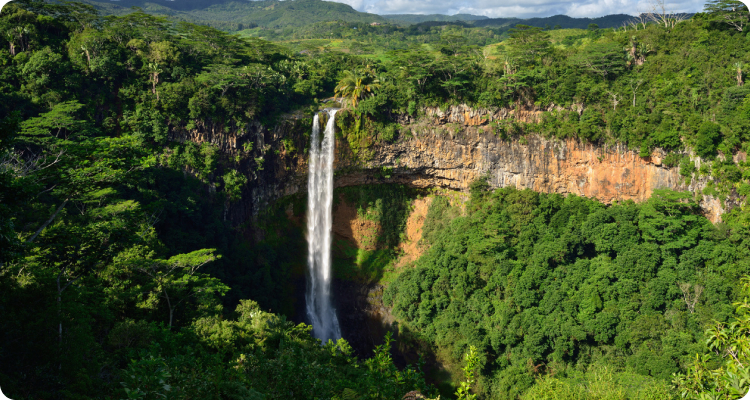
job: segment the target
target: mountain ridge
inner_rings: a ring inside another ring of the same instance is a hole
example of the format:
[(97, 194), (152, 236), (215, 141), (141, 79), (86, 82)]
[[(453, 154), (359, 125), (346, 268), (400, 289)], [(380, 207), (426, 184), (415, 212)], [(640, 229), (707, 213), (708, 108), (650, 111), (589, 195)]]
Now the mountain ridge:
[(490, 17), (481, 15), (467, 14), (461, 14), (461, 13), (452, 15), (442, 14), (407, 14), (379, 14), (388, 21), (412, 24), (413, 23), (417, 23), (433, 21), (443, 22), (462, 21), (473, 21), (490, 19)]
[(319, 22), (339, 21), (362, 23), (372, 23), (415, 24), (427, 22), (463, 22), (470, 26), (483, 27), (499, 27), (523, 24), (538, 27), (578, 28), (583, 30), (593, 23), (602, 28), (616, 28), (634, 17), (627, 14), (615, 14), (594, 18), (577, 18), (561, 15), (525, 19), (513, 17), (505, 18), (490, 18), (486, 16), (467, 14), (446, 15), (442, 14), (388, 14), (380, 15), (358, 11), (347, 4), (321, 0), (270, 0), (248, 1), (216, 0), (122, 0), (113, 1), (84, 0), (106, 15), (123, 15), (133, 12), (132, 7), (138, 7), (150, 14), (165, 15), (178, 20), (209, 25), (227, 31), (233, 31), (257, 27), (276, 29), (291, 27), (299, 27)]
[(124, 15), (135, 11), (130, 7), (139, 7), (145, 12), (151, 14), (166, 15), (175, 19), (214, 26), (219, 29), (230, 31), (256, 27), (273, 28), (298, 27), (318, 22), (341, 20), (352, 22), (370, 23), (374, 22), (387, 23), (382, 16), (357, 11), (350, 6), (342, 3), (317, 0), (293, 0), (289, 1), (267, 0), (254, 1), (186, 0), (192, 8), (171, 6), (178, 2), (166, 0), (135, 0), (103, 1), (85, 0), (89, 4), (94, 6), (104, 15)]
[(484, 20), (474, 21), (473, 25), (479, 27), (502, 26), (509, 26), (507, 25), (522, 23), (526, 25), (537, 27), (543, 27), (547, 26), (552, 27), (559, 26), (567, 29), (572, 28), (585, 29), (591, 24), (595, 24), (602, 28), (616, 28), (629, 21), (635, 17), (627, 14), (612, 14), (595, 18), (591, 18), (585, 17), (581, 18), (577, 18), (559, 14), (547, 17), (538, 17), (526, 19), (514, 18), (489, 18)]

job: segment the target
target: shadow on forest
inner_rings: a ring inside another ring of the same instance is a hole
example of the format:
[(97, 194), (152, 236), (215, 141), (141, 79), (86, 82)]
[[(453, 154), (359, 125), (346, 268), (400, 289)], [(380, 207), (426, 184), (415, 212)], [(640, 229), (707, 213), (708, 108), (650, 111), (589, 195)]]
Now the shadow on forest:
[[(395, 341), (391, 350), (395, 365), (402, 369), (408, 365), (416, 366), (422, 359), (423, 371), (428, 381), (438, 387), (442, 394), (452, 394), (455, 389), (451, 384), (451, 375), (438, 360), (433, 348), (417, 334), (398, 324), (381, 300), (385, 284), (397, 275), (393, 266), (398, 257), (399, 245), (404, 238), (405, 226), (411, 211), (411, 203), (421, 192), (399, 184), (380, 184), (338, 188), (334, 193), (332, 260), (333, 276), (332, 286), (333, 300), (343, 336), (350, 344), (359, 358), (373, 357), (375, 347), (382, 344), (387, 331), (393, 332)], [(307, 269), (305, 264), (292, 269), (296, 272), (292, 278), (295, 289), (295, 315), (293, 319), (299, 322), (309, 322), (305, 312), (306, 273), (298, 273)], [(286, 213), (292, 223), (304, 231), (305, 222), (304, 211), (296, 207), (292, 215)]]
[(410, 202), (420, 193), (415, 189), (395, 184), (380, 184), (339, 188), (335, 191), (334, 220), (334, 242), (333, 251), (334, 273), (338, 278), (377, 283), (383, 280), (386, 270), (398, 256), (398, 247), (402, 240), (406, 224), (410, 211)]

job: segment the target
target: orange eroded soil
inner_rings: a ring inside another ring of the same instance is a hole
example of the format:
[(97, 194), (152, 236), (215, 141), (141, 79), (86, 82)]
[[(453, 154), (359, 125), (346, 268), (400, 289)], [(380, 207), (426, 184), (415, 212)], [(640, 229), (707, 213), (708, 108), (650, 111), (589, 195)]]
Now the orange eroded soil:
[(333, 215), (333, 224), (332, 229), (334, 234), (340, 238), (347, 240), (358, 248), (365, 250), (376, 250), (378, 238), (380, 234), (381, 228), (378, 223), (366, 219), (357, 215), (357, 209), (340, 197), (338, 204), (334, 206)]
[(401, 267), (415, 261), (423, 254), (424, 250), (419, 244), (422, 237), (422, 230), (428, 210), (433, 198), (428, 197), (419, 199), (413, 200), (413, 209), (408, 218), (406, 224), (406, 240), (399, 245), (402, 255), (396, 264), (397, 268)]

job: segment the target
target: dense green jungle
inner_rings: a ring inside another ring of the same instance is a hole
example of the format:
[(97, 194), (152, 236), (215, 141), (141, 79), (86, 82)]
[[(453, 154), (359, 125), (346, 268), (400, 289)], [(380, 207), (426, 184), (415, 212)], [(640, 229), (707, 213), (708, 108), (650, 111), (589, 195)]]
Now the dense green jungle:
[[(0, 17), (0, 280), (0, 389), (12, 399), (593, 399), (738, 399), (750, 388), (750, 164), (732, 157), (750, 151), (750, 87), (744, 85), (749, 58), (748, 9), (736, 0), (713, 0), (691, 18), (667, 14), (578, 27), (529, 25), (513, 20), (502, 25), (446, 20), (396, 24), (378, 16), (319, 1), (290, 1), (281, 6), (341, 10), (334, 20), (311, 18), (309, 24), (272, 17), (278, 27), (222, 25), (221, 13), (209, 11), (210, 25), (145, 6), (120, 15), (86, 3), (16, 0), (3, 7)], [(491, 187), (486, 176), (474, 181), (467, 193), (392, 184), (390, 168), (362, 170), (378, 184), (337, 188), (335, 207), (346, 207), (376, 233), (361, 246), (337, 239), (334, 248), (335, 288), (366, 289), (390, 317), (378, 338), (320, 343), (302, 317), (307, 245), (303, 230), (306, 195), (300, 192), (256, 208), (258, 181), (272, 182), (292, 169), (280, 161), (307, 156), (312, 117), (334, 97), (342, 102), (335, 133), (354, 159), (369, 160), (373, 147), (408, 139), (399, 119), (423, 116), (425, 108), (465, 104), (473, 108), (544, 110), (540, 122), (505, 120), (488, 123), (498, 139), (523, 141), (529, 135), (601, 145), (622, 144), (647, 158), (655, 148), (666, 152), (665, 167), (678, 168), (684, 181), (708, 180), (701, 194), (656, 190), (646, 202), (623, 201), (608, 205), (584, 197)], [(417, 259), (401, 263), (409, 216), (421, 201), (428, 202)], [(704, 195), (734, 203), (717, 223), (706, 218), (699, 203)], [(296, 126), (274, 140), (266, 139), (295, 114)], [(232, 140), (233, 146), (201, 138), (205, 132)], [(230, 2), (205, 7), (231, 7)]]

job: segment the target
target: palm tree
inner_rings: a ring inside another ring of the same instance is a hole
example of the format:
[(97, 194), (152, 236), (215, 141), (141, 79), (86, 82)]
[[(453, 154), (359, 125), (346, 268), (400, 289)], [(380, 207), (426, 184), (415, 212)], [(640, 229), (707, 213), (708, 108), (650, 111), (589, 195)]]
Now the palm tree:
[(4, 35), (10, 46), (10, 52), (12, 56), (16, 55), (15, 47), (16, 49), (15, 40), (16, 36), (13, 30), (7, 30), (4, 34)]
[(344, 72), (344, 76), (336, 87), (335, 90), (337, 97), (342, 97), (344, 105), (351, 103), (356, 109), (359, 100), (365, 97), (374, 95), (374, 91), (380, 88), (380, 81), (372, 75), (371, 71), (368, 69), (362, 72), (355, 70)]
[(159, 74), (163, 72), (158, 63), (149, 63), (148, 66), (152, 84), (152, 93), (156, 95), (157, 101), (159, 98), (158, 92), (156, 90), (156, 86), (159, 81)]

